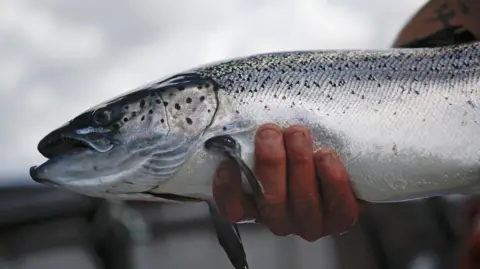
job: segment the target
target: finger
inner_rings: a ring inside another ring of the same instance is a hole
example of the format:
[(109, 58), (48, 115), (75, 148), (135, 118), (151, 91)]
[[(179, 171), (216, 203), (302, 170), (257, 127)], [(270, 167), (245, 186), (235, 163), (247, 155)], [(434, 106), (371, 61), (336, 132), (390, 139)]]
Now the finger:
[(324, 226), (323, 233), (325, 236), (330, 235), (339, 234), (348, 230), (355, 222), (358, 217), (359, 211), (357, 202), (350, 185), (348, 173), (343, 164), (335, 152), (327, 149), (321, 149), (314, 154), (315, 161), (317, 168), (317, 172), (321, 178), (320, 185), (321, 192), (324, 210)]
[(297, 234), (307, 241), (313, 242), (322, 236), (322, 212), (313, 156), (313, 147), (310, 133), (307, 127), (295, 125), (290, 127), (284, 131), (284, 136), (287, 154), (288, 172), (288, 180), (289, 202), (293, 219)]
[(272, 232), (277, 235), (287, 235), (293, 232), (289, 217), (287, 208), (286, 163), (286, 156), (283, 139), (282, 131), (277, 125), (271, 124), (265, 124), (259, 128), (256, 134), (255, 141), (255, 173), (262, 184), (264, 188), (264, 197), (263, 201), (256, 201), (262, 222), (269, 227)]
[(253, 204), (252, 198), (245, 194), (242, 189), (241, 177), (241, 173), (236, 163), (232, 160), (224, 160), (219, 166), (213, 182), (213, 195), (218, 208), (222, 216), (223, 216), (228, 220), (232, 222), (237, 222), (245, 219), (249, 219), (255, 217), (254, 202)]

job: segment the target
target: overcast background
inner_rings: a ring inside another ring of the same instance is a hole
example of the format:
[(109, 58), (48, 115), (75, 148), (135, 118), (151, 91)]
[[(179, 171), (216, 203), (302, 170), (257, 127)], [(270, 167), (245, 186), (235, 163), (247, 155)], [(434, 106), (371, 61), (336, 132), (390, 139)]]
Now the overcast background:
[(45, 160), (36, 150), (37, 142), (47, 133), (93, 105), (146, 83), (206, 62), (256, 53), (283, 50), (350, 48), (388, 48), (407, 20), (427, 1), (421, 0), (387, 1), (383, 0), (171, 0), (105, 0), (101, 1), (31, 0), (0, 0), (0, 147), (1, 176), (3, 183), (9, 176), (22, 177), (29, 182), (28, 167)]

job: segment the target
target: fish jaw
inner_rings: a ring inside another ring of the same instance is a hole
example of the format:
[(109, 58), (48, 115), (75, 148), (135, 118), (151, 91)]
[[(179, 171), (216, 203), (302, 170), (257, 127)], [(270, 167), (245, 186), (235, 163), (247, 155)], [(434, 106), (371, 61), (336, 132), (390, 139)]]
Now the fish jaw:
[(136, 185), (135, 188), (129, 184), (130, 178), (141, 166), (144, 160), (137, 155), (125, 154), (125, 150), (121, 148), (116, 148), (111, 151), (106, 153), (100, 152), (90, 149), (74, 151), (54, 157), (48, 160), (41, 165), (30, 168), (30, 174), (33, 180), (42, 184), (64, 188), (79, 193), (101, 198), (105, 198), (111, 195), (107, 194), (117, 189), (127, 193), (130, 190), (148, 190), (149, 186), (142, 186)]

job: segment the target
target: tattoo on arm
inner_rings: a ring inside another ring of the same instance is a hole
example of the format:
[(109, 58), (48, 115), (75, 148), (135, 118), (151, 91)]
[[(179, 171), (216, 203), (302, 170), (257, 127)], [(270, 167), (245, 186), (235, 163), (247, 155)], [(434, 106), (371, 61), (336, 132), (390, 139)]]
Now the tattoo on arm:
[(459, 13), (464, 15), (468, 14), (469, 10), (469, 9), (465, 3), (465, 2), (461, 0), (456, 0), (454, 4), (447, 2), (448, 3), (445, 2), (441, 5), (435, 10), (435, 15), (431, 18), (428, 21), (439, 22), (443, 25), (443, 29), (452, 27), (451, 20), (456, 17)]

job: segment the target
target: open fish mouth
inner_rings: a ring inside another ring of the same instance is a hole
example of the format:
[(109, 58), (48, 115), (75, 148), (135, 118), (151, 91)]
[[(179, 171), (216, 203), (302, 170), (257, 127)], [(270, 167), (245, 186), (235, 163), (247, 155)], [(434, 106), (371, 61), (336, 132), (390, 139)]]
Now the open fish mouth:
[(41, 154), (47, 158), (50, 159), (63, 155), (75, 152), (94, 149), (89, 142), (84, 139), (76, 138), (74, 137), (61, 135), (48, 139), (48, 137), (44, 138), (38, 145), (38, 149)]
[(32, 179), (41, 184), (58, 186), (58, 183), (47, 177), (48, 172), (50, 165), (59, 161), (66, 157), (76, 155), (90, 151), (95, 152), (103, 152), (113, 147), (113, 144), (100, 147), (93, 142), (85, 138), (78, 135), (73, 135), (61, 133), (53, 132), (44, 137), (38, 144), (38, 151), (49, 160), (38, 166), (32, 166), (29, 171)]

